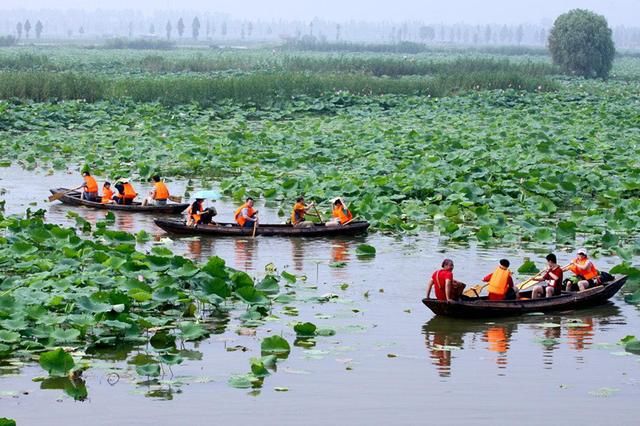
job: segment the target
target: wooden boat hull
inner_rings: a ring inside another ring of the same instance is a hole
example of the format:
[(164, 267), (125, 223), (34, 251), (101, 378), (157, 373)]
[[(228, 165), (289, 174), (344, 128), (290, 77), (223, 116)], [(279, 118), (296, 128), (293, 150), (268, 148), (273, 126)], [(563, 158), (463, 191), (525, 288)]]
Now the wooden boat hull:
[[(354, 235), (365, 232), (369, 226), (369, 223), (365, 221), (356, 221), (344, 226), (325, 226), (322, 224), (315, 224), (314, 226), (305, 228), (282, 224), (269, 224), (259, 225), (256, 230), (256, 235), (269, 236), (304, 237), (336, 236), (347, 235)], [(224, 223), (219, 223), (215, 225), (198, 225), (194, 227), (187, 227), (184, 221), (177, 220), (155, 219), (154, 221), (157, 226), (170, 233), (186, 235), (232, 236), (246, 236), (251, 237), (253, 233), (253, 228), (242, 228), (236, 224)]]
[(489, 301), (484, 297), (469, 300), (452, 302), (445, 302), (433, 299), (422, 299), (423, 303), (437, 315), (461, 318), (490, 318), (521, 315), (527, 313), (540, 312), (566, 311), (599, 305), (605, 303), (619, 291), (626, 281), (627, 276), (619, 276), (613, 281), (603, 286), (598, 286), (582, 292), (565, 292), (561, 295), (549, 298), (530, 299), (507, 301)]
[[(185, 210), (190, 205), (187, 203), (182, 203), (180, 204), (168, 202), (165, 206), (155, 206), (151, 205), (147, 206), (142, 206), (141, 203), (134, 203), (129, 205), (111, 204), (105, 204), (81, 199), (79, 190), (63, 195), (60, 199), (61, 202), (65, 204), (77, 206), (83, 206), (91, 208), (106, 210), (114, 210), (141, 213), (170, 214), (177, 214)], [(50, 191), (53, 194), (66, 191), (68, 189), (62, 188), (50, 189)]]

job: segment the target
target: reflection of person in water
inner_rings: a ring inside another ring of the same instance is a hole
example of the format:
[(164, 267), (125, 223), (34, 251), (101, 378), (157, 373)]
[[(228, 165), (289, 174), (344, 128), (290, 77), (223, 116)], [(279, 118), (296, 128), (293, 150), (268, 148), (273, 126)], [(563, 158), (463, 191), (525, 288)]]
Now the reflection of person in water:
[(507, 358), (506, 354), (509, 347), (509, 340), (506, 327), (495, 325), (488, 328), (485, 332), (485, 337), (488, 344), (488, 350), (497, 353), (496, 363), (499, 368), (505, 368), (507, 364)]
[(578, 351), (588, 348), (592, 344), (594, 333), (594, 321), (593, 317), (586, 317), (581, 319), (585, 326), (577, 326), (567, 327), (567, 338), (569, 342), (569, 347)]
[(305, 242), (298, 238), (292, 238), (291, 241), (292, 258), (293, 262), (294, 270), (299, 271), (297, 272), (302, 272), (304, 267), (304, 246)]
[(118, 229), (123, 231), (132, 232), (134, 227), (134, 218), (132, 214), (125, 212), (121, 212), (123, 213), (118, 212), (116, 216), (116, 223)]
[(249, 270), (253, 269), (253, 258), (255, 254), (255, 245), (257, 241), (256, 239), (247, 240), (238, 238), (234, 240), (234, 249), (236, 261), (236, 267), (246, 269), (244, 270)]
[(333, 242), (331, 248), (331, 254), (332, 262), (347, 262), (349, 259), (349, 242), (345, 240), (339, 240)]
[(451, 371), (452, 351), (453, 347), (462, 348), (465, 331), (458, 330), (440, 317), (434, 317), (423, 326), (423, 332), (425, 336), (425, 344), (429, 352), (429, 356), (437, 370), (440, 377), (450, 377)]

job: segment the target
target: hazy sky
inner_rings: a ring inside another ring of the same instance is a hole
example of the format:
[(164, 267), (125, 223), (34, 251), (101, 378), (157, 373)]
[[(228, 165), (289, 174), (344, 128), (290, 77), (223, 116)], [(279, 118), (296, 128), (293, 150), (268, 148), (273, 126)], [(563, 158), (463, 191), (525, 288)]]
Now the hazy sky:
[(477, 23), (519, 23), (524, 22), (539, 23), (543, 20), (553, 20), (558, 14), (577, 7), (590, 9), (606, 16), (611, 25), (640, 26), (640, 0), (390, 0), (386, 1), (374, 0), (183, 0), (176, 1), (164, 0), (0, 0), (0, 9), (65, 9), (69, 8), (88, 9), (138, 9), (149, 12), (162, 9), (207, 11), (225, 13), (241, 18), (258, 19), (311, 19), (315, 17), (341, 21), (350, 19), (374, 21), (387, 20), (416, 20), (437, 23), (454, 23), (458, 22)]

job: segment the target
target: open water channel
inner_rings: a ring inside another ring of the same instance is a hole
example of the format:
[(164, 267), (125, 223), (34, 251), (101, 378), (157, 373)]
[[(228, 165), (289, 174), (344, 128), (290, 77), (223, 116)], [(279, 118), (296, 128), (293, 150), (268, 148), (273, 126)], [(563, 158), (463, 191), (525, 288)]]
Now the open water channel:
[[(296, 239), (264, 237), (254, 239), (210, 238), (176, 238), (155, 227), (150, 216), (116, 212), (116, 228), (133, 232), (144, 229), (179, 254), (204, 261), (211, 255), (221, 256), (231, 266), (260, 277), (268, 263), (307, 279), (299, 282), (300, 292), (312, 294), (336, 293), (339, 297), (323, 304), (298, 302), (297, 317), (277, 306), (272, 314), (277, 318), (258, 328), (255, 336), (238, 335), (239, 321), (234, 319), (221, 323), (218, 332), (202, 342), (185, 345), (185, 362), (172, 367), (158, 384), (146, 384), (127, 364), (133, 356), (151, 349), (130, 346), (93, 355), (93, 365), (84, 375), (89, 397), (78, 402), (59, 389), (45, 389), (31, 379), (46, 374), (36, 363), (0, 365), (0, 417), (15, 418), (19, 425), (185, 424), (194, 425), (234, 423), (279, 424), (523, 424), (638, 425), (636, 404), (640, 399), (640, 357), (627, 353), (616, 343), (630, 333), (640, 337), (640, 311), (617, 295), (608, 306), (558, 315), (538, 315), (494, 321), (454, 320), (435, 316), (421, 304), (427, 278), (446, 256), (456, 260), (455, 278), (472, 284), (493, 270), (498, 259), (507, 256), (516, 268), (528, 256), (542, 266), (544, 254), (527, 250), (448, 245), (429, 233), (400, 239), (375, 233), (351, 239)], [(46, 220), (72, 226), (75, 222), (66, 215), (72, 209), (91, 222), (103, 217), (104, 212), (45, 203), (49, 187), (77, 186), (82, 179), (76, 174), (31, 172), (14, 166), (0, 169), (0, 188), (4, 188), (7, 214), (24, 212), (28, 208), (47, 208)], [(230, 375), (248, 372), (249, 358), (259, 356), (261, 338), (278, 333), (292, 343), (295, 339), (291, 322), (308, 321), (337, 330), (334, 336), (317, 338), (315, 348), (293, 347), (288, 359), (279, 363), (277, 372), (266, 378), (261, 391), (234, 389), (226, 383)], [(354, 250), (363, 241), (378, 248), (373, 259), (358, 259)], [(234, 206), (229, 200), (215, 202), (221, 220), (230, 219)], [(273, 210), (261, 208), (262, 221), (282, 222)], [(620, 262), (615, 258), (597, 258), (596, 265), (606, 269)], [(558, 252), (561, 265), (571, 259), (572, 253)], [(170, 187), (179, 194), (185, 185), (173, 182)], [(330, 267), (333, 262), (347, 263), (343, 268)], [(137, 183), (138, 193), (149, 188)]]

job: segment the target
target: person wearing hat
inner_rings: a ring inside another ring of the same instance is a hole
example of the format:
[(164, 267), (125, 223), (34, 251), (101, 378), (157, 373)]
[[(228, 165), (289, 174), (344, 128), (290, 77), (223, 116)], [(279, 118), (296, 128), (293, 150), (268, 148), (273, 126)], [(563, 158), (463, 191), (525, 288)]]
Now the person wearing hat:
[(115, 186), (119, 193), (117, 196), (118, 204), (123, 204), (127, 205), (131, 204), (137, 195), (137, 193), (128, 179), (124, 178), (119, 178), (116, 182)]
[(586, 249), (580, 248), (577, 252), (577, 258), (573, 260), (569, 267), (569, 270), (574, 273), (578, 280), (577, 286), (578, 284), (579, 291), (583, 291), (596, 285), (600, 284), (599, 273), (593, 262), (589, 258)]
[(335, 226), (338, 225), (344, 225), (348, 223), (353, 219), (353, 215), (346, 206), (344, 202), (341, 197), (337, 197), (332, 200), (332, 206), (333, 204), (332, 213), (332, 219), (326, 224), (329, 225)]

